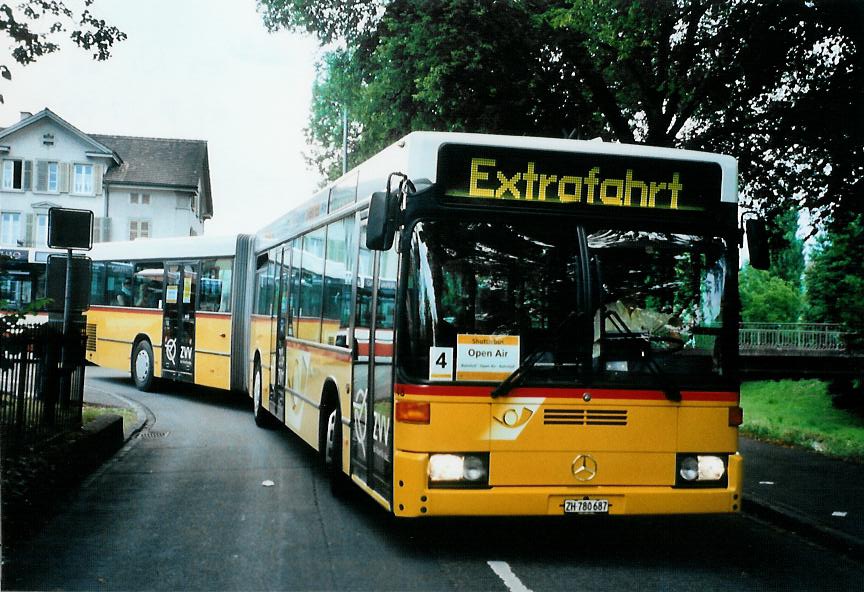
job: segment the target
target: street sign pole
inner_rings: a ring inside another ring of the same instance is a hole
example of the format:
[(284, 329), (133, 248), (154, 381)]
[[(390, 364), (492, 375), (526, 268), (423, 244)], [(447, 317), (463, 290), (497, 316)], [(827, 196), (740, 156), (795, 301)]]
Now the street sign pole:
[(73, 251), (71, 248), (67, 250), (67, 261), (65, 279), (65, 293), (64, 300), (63, 323), (63, 332), (64, 340), (68, 340), (70, 319), (71, 315), (72, 295), (72, 277)]

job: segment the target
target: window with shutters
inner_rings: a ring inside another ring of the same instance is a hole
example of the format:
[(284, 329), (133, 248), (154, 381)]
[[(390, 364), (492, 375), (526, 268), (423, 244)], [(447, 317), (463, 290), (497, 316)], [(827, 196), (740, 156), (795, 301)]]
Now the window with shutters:
[(18, 242), (22, 237), (21, 232), (21, 214), (17, 212), (3, 212), (0, 216), (0, 244), (7, 245), (17, 246)]
[(134, 240), (138, 238), (149, 238), (151, 234), (150, 220), (137, 220), (133, 219), (129, 221), (129, 240)]
[(39, 161), (36, 164), (36, 185), (35, 190), (39, 192), (57, 193), (59, 190), (59, 162)]
[(24, 190), (29, 189), (29, 182), (30, 162), (26, 162), (20, 159), (4, 159), (2, 173), (2, 190)]
[(74, 194), (89, 195), (94, 195), (94, 166), (91, 164), (75, 164), (73, 168), (73, 185), (72, 189)]

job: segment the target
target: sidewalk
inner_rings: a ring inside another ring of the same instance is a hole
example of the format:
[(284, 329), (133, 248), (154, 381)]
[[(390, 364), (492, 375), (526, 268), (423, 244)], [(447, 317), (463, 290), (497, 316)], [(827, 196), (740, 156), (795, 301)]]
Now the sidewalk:
[(744, 499), (743, 510), (808, 537), (857, 559), (864, 559), (864, 465), (829, 458), (814, 452), (759, 442), (741, 437), (740, 451), (744, 457)]

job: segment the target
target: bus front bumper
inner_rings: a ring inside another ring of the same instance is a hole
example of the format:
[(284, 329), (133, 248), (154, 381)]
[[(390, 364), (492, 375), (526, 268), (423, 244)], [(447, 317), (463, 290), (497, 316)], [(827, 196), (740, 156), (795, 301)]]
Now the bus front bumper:
[(428, 487), (426, 475), (426, 455), (396, 451), (396, 472), (393, 493), (393, 511), (396, 516), (407, 517), (458, 515), (490, 516), (565, 515), (565, 500), (606, 500), (608, 504), (606, 513), (613, 515), (650, 515), (735, 513), (741, 510), (742, 457), (736, 454), (729, 457), (727, 486), (714, 488), (676, 488), (669, 486), (512, 486), (481, 489), (441, 489)]

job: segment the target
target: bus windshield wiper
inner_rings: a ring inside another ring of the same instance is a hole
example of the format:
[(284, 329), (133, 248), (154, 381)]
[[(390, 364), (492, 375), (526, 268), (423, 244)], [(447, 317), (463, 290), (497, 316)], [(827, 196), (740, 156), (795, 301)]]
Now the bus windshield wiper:
[[(680, 389), (671, 377), (659, 366), (654, 358), (650, 355), (645, 359), (645, 364), (649, 372), (656, 380), (660, 388), (670, 401), (681, 402), (681, 393)], [(602, 316), (603, 322), (607, 319), (611, 320), (619, 332), (634, 340), (642, 340), (642, 336), (632, 331), (617, 312), (610, 310), (604, 308)], [(647, 347), (649, 354), (651, 350), (650, 340), (649, 339)]]
[[(542, 344), (537, 347), (525, 359), (516, 370), (515, 370), (496, 387), (491, 393), (492, 398), (504, 396), (523, 382), (528, 373), (544, 356), (549, 350), (548, 344)], [(554, 349), (557, 349), (557, 345), (564, 330), (572, 321), (585, 313), (577, 313), (575, 310), (570, 312), (554, 331), (551, 340), (554, 345)]]

